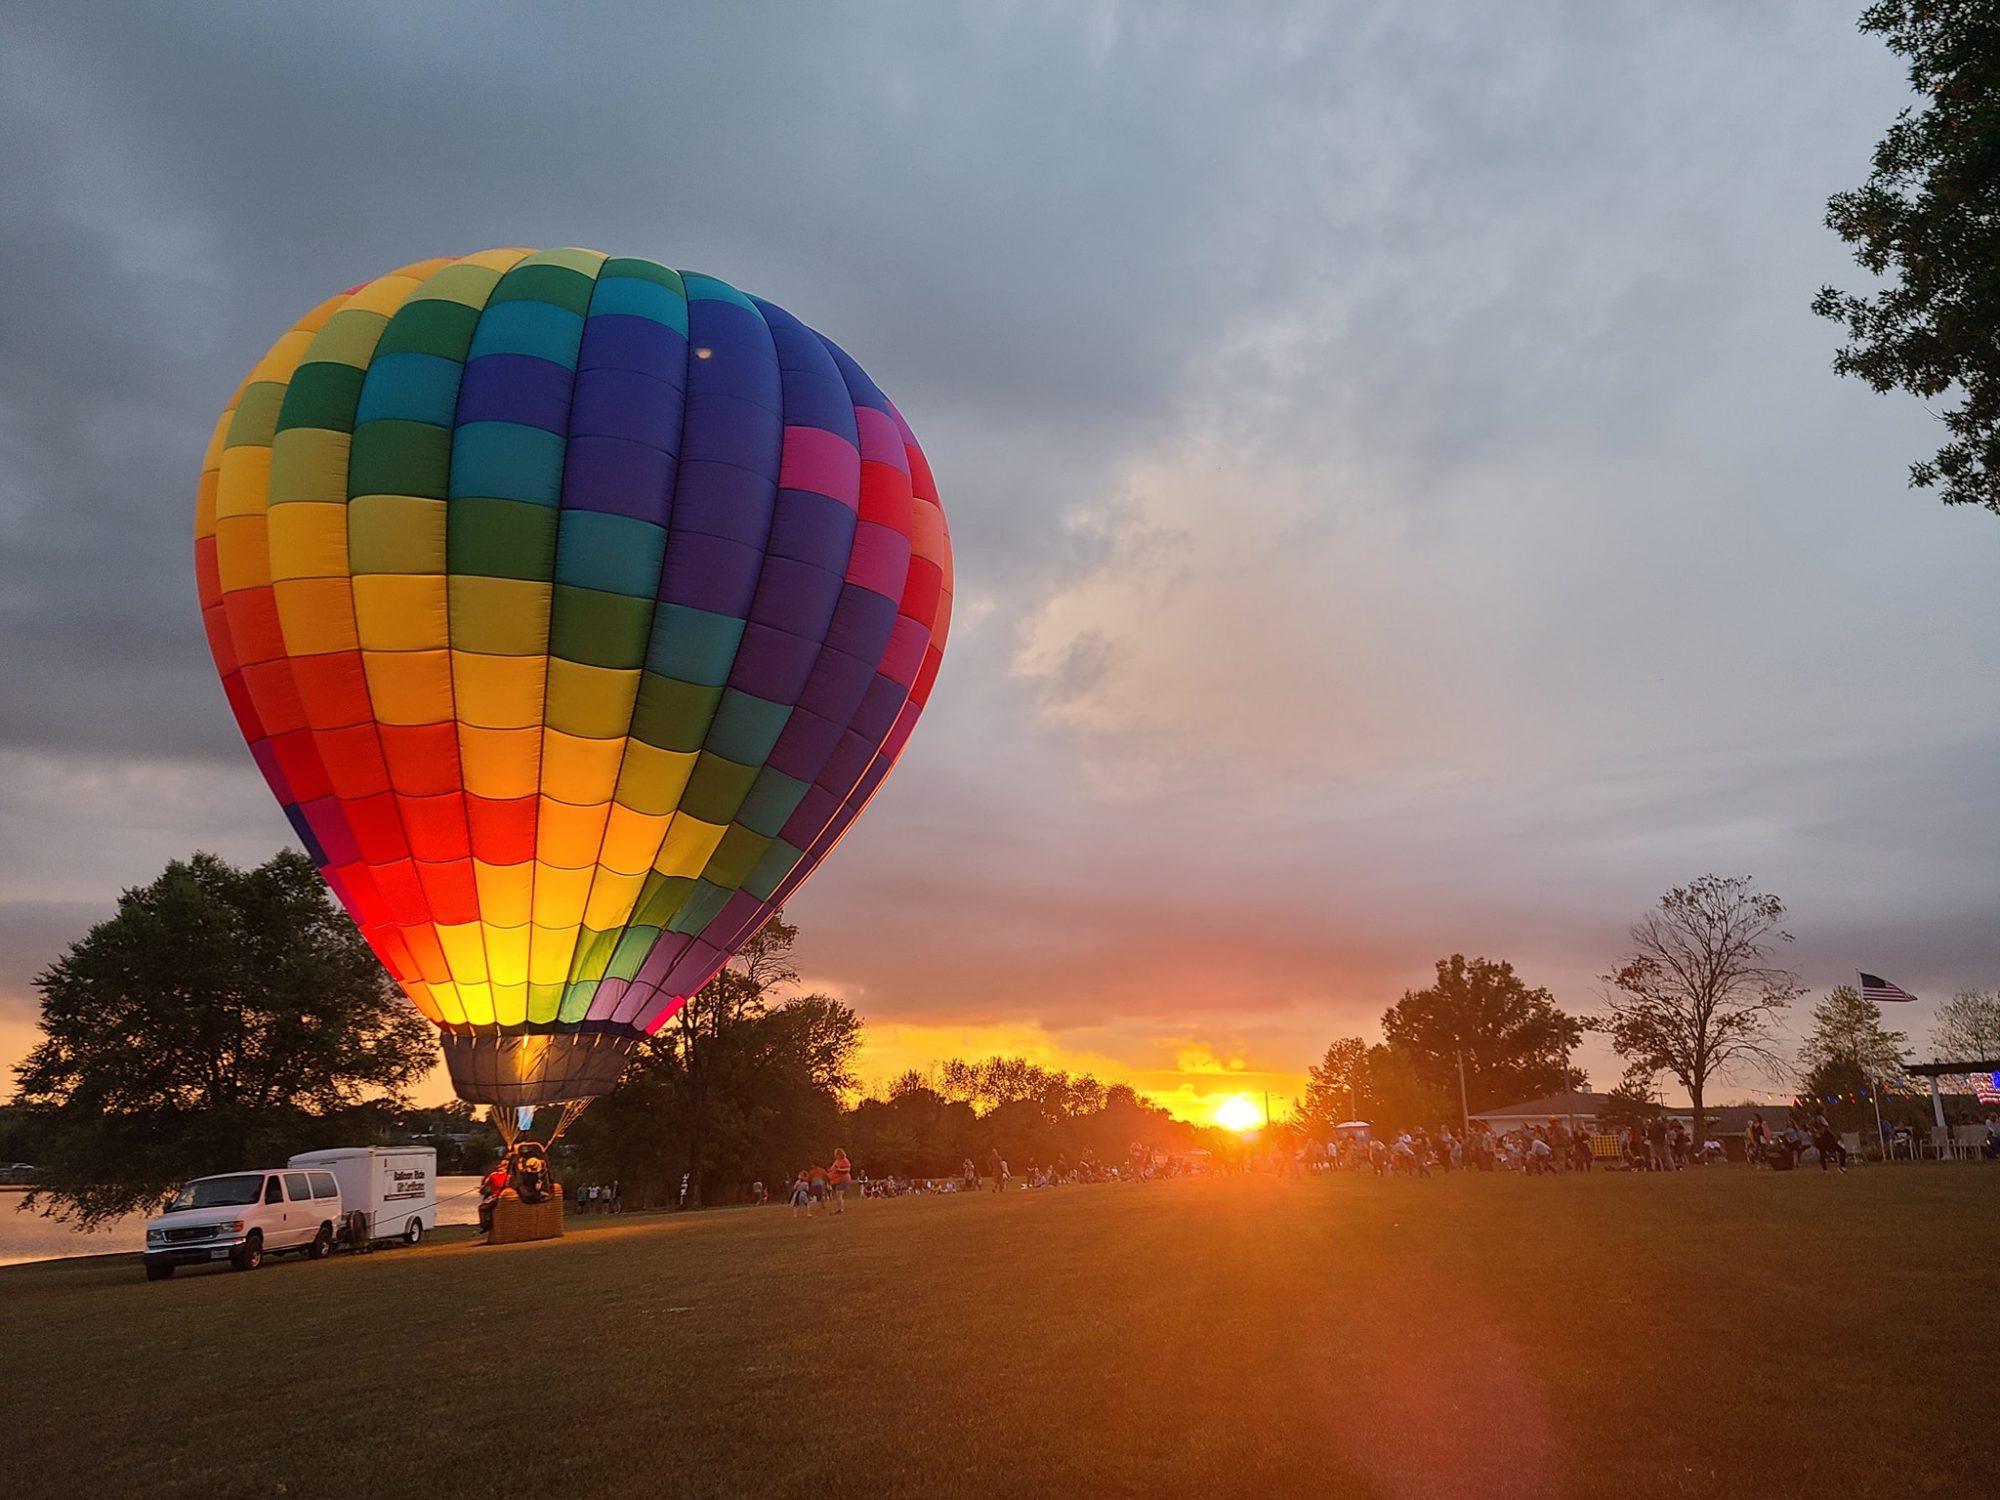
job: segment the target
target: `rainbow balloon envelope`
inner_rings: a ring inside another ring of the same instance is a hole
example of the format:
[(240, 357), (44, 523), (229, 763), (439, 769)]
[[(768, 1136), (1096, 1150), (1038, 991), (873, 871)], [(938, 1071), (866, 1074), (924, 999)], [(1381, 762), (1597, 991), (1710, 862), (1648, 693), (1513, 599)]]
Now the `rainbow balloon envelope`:
[(222, 414), (204, 464), (197, 509), (196, 572), (209, 643), (242, 734), (297, 834), (387, 969), (436, 1025), (460, 1097), (507, 1107), (587, 1099), (613, 1086), (631, 1050), (707, 982), (821, 861), (895, 764), (928, 697), (945, 643), (952, 587), (949, 537), (931, 473), (907, 423), (850, 357), (785, 311), (710, 277), (592, 251), (510, 249), (416, 263), (327, 300), (275, 343)]

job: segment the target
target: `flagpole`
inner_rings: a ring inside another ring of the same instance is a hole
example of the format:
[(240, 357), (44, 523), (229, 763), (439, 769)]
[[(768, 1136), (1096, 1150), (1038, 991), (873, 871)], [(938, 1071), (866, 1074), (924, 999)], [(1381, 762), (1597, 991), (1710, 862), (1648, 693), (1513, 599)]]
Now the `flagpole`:
[[(1877, 1126), (1877, 1146), (1886, 1165), (1891, 1159), (1888, 1143), (1883, 1135), (1879, 1103), (1879, 1098), (1881, 1091), (1881, 1080), (1878, 1076), (1873, 1079), (1873, 1087), (1872, 1098)], [(1864, 999), (1866, 998), (1867, 980), (1868, 976), (1861, 971), (1855, 971), (1857, 979), (1861, 981), (1860, 989)], [(1880, 1015), (1880, 1001), (1872, 1001), (1876, 1006), (1878, 1019)], [(1915, 1143), (1913, 1139), (1913, 1160), (1916, 1156)]]

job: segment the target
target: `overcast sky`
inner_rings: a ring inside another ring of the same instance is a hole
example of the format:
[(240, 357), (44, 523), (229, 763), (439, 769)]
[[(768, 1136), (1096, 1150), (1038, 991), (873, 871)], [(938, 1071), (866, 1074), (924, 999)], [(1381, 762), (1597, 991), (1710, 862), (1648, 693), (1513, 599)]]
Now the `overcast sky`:
[(1807, 311), (1818, 286), (1859, 280), (1820, 218), (1906, 96), (1898, 65), (1837, 3), (937, 4), (913, 4), (599, 5), (572, 22), (547, 5), (89, 5), (13, 13), (0, 77), (0, 1062), (32, 1043), (32, 975), (167, 859), (198, 847), (261, 861), (289, 832), (236, 735), (201, 639), (190, 561), (194, 481), (215, 414), (268, 342), (323, 296), (413, 259), (501, 245), (582, 245), (711, 272), (783, 305), (845, 345), (896, 400), (930, 454), (955, 534), (959, 613), (932, 705), (887, 791), (793, 905), (809, 978), (848, 997), (871, 1021), (870, 1071), (1002, 1048), (1133, 1077), (1169, 1098), (1234, 1086), (1285, 1091), (1334, 1034), (1362, 1032), (1443, 953), (1499, 956), (1586, 1010), (1629, 922), (1665, 889), (1707, 871), (1750, 875), (1791, 903), (1795, 964), (1817, 990), (1876, 969), (1930, 1000), (2000, 981), (2000, 634), (1992, 626), (2000, 520), (1907, 492), (1906, 465), (1936, 445), (1932, 415), (1829, 373), (1837, 331)]

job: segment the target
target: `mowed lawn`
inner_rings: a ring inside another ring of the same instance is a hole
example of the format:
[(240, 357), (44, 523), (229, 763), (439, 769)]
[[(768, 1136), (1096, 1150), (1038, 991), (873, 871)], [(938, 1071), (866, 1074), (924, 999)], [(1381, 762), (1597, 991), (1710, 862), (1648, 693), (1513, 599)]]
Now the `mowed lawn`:
[(490, 1249), (448, 1236), (420, 1249), (144, 1282), (135, 1258), (0, 1268), (1, 1495), (14, 1496), (1021, 1496), (1735, 1497), (1992, 1494), (2000, 1478), (1992, 1363), (2000, 1346), (2000, 1168), (1941, 1164), (1778, 1175), (1723, 1168), (1663, 1177), (1229, 1178), (856, 1203), (843, 1218), (799, 1222), (784, 1208), (575, 1221), (564, 1241)]

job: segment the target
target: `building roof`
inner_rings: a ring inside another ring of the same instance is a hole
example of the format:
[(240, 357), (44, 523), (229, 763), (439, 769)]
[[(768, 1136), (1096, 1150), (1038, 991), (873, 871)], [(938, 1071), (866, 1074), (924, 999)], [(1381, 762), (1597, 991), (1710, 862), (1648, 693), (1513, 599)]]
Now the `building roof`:
[(1473, 1112), (1474, 1119), (1528, 1119), (1545, 1120), (1550, 1117), (1595, 1117), (1611, 1103), (1613, 1095), (1584, 1091), (1568, 1091), (1503, 1107)]

